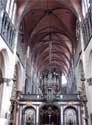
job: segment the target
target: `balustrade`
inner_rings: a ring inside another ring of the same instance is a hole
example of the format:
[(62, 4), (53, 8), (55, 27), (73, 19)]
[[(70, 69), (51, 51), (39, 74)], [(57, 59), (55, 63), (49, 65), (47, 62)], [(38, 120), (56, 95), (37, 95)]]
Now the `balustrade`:
[[(38, 94), (33, 94), (27, 95), (29, 94), (25, 95), (27, 94), (22, 94), (20, 100), (21, 101), (42, 101), (47, 100), (48, 102), (47, 97), (49, 95), (45, 94), (44, 95)], [(77, 94), (61, 94), (59, 95), (53, 94), (54, 98), (54, 101), (72, 101), (70, 100), (78, 101), (79, 99), (79, 95)]]

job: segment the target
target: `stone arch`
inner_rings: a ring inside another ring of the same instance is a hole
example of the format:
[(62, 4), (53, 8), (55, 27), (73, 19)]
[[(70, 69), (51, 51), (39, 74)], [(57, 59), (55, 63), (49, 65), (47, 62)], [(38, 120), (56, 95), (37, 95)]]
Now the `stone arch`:
[(70, 124), (71, 123), (72, 125), (76, 125), (74, 124), (78, 125), (79, 124), (78, 121), (78, 112), (76, 108), (72, 106), (68, 106), (64, 109), (63, 114), (63, 119), (64, 125)]
[(45, 106), (48, 105), (52, 105), (56, 106), (60, 111), (60, 105), (59, 104), (55, 102), (56, 103), (48, 104), (50, 103), (46, 104), (48, 103), (43, 103), (39, 106), (39, 110), (40, 109)]
[(36, 112), (36, 109), (34, 105), (27, 105), (29, 106), (25, 106), (23, 109), (23, 111), (24, 111), (29, 108), (34, 109)]
[(9, 64), (9, 60), (7, 50), (6, 49), (2, 49), (0, 52), (0, 113), (1, 111), (2, 101), (3, 93), (4, 83), (3, 85), (4, 81), (3, 78), (7, 78), (7, 65)]

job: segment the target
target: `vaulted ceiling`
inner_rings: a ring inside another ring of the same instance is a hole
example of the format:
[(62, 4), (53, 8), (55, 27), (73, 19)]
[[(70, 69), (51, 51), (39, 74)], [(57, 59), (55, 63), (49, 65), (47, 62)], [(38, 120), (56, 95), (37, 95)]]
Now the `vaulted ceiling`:
[(32, 56), (35, 63), (36, 64), (39, 71), (42, 72), (48, 71), (50, 67), (51, 67), (53, 71), (54, 69), (60, 72), (67, 73), (68, 73), (68, 71), (71, 66), (71, 60), (73, 59), (74, 49), (75, 49), (77, 45), (76, 36), (76, 20), (79, 19), (79, 21), (82, 21), (81, 2), (81, 0), (17, 0), (18, 7), (17, 14), (17, 19), (19, 19), (24, 25), (25, 34), (26, 38), (25, 42), (27, 42), (29, 46), (30, 45), (32, 53)]

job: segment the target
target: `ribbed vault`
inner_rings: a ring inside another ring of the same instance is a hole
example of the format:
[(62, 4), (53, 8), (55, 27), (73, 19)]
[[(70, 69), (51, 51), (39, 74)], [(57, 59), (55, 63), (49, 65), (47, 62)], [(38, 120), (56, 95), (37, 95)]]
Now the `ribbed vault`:
[(24, 23), (24, 27), (26, 38), (25, 42), (30, 46), (32, 54), (32, 59), (35, 65), (37, 66), (38, 72), (42, 73), (46, 71), (47, 72), (51, 67), (51, 70), (55, 70), (58, 72), (62, 72), (67, 74), (71, 66), (71, 62), (73, 58), (74, 50), (75, 50), (77, 45), (76, 36), (76, 20), (79, 19), (79, 21), (82, 21), (81, 4), (81, 0), (18, 0), (18, 6), (17, 15), (19, 16), (16, 18), (21, 20), (19, 21)]

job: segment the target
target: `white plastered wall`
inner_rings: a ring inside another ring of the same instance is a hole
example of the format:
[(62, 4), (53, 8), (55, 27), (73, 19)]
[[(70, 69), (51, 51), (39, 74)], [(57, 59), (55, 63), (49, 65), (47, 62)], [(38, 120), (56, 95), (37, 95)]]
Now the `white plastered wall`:
[[(92, 76), (91, 67), (92, 69), (91, 65), (92, 63), (92, 59), (90, 59), (90, 54), (92, 51), (92, 39), (91, 39), (87, 47), (84, 52), (85, 56), (85, 85), (86, 89), (87, 101), (88, 101), (87, 105), (88, 109), (89, 121), (89, 125), (91, 125), (90, 120), (90, 113), (92, 113), (92, 84), (90, 87), (89, 84), (87, 81), (87, 79), (91, 78)], [(78, 62), (75, 71), (76, 69), (76, 73), (77, 77), (76, 76), (77, 80), (77, 90), (81, 90), (79, 88), (80, 86), (79, 79), (78, 75), (79, 77), (78, 67), (79, 69), (79, 63), (81, 59), (82, 61), (82, 55), (80, 55), (80, 58)]]
[[(91, 67), (92, 61), (92, 59), (90, 59), (90, 54), (92, 50), (92, 39), (91, 39), (85, 51), (85, 55), (86, 59), (85, 62), (86, 60), (86, 74), (85, 75), (86, 79), (92, 78), (92, 71), (91, 73), (92, 69), (91, 71), (92, 65)], [(88, 100), (88, 105), (89, 115), (90, 115), (91, 112), (92, 114), (92, 84), (91, 87), (87, 81), (86, 80), (86, 84), (88, 84), (87, 93), (86, 91)], [(89, 117), (90, 117), (91, 116), (89, 116)], [(89, 119), (89, 121), (90, 121), (90, 120)], [(90, 122), (90, 124), (91, 124), (91, 123)]]
[[(1, 107), (0, 124), (3, 125), (8, 125), (9, 115), (10, 113), (9, 108), (10, 110), (11, 101), (10, 103), (12, 89), (13, 81), (14, 80), (10, 80), (7, 85), (6, 81), (5, 83), (4, 81), (3, 94)], [(5, 64), (5, 70), (3, 74), (3, 76), (4, 78), (13, 79), (14, 71), (14, 64), (13, 66), (14, 62), (14, 57), (13, 53), (8, 47), (0, 35), (0, 52), (3, 52)], [(19, 83), (20, 83), (19, 86), (18, 85), (20, 91), (24, 90), (23, 89), (23, 86), (25, 85), (23, 85), (25, 77), (24, 77), (25, 75), (23, 66), (22, 66), (20, 62), (19, 71), (20, 76)], [(18, 61), (19, 63), (19, 60), (17, 56), (16, 55), (15, 59), (16, 57), (15, 62), (16, 60), (15, 65)]]

